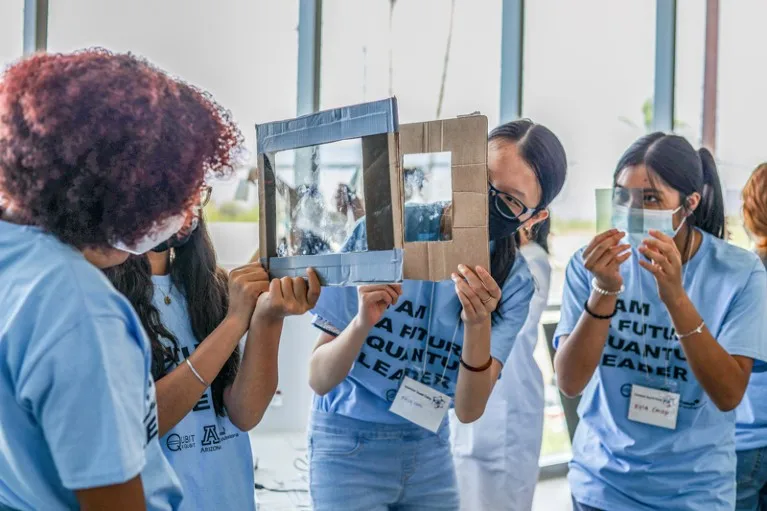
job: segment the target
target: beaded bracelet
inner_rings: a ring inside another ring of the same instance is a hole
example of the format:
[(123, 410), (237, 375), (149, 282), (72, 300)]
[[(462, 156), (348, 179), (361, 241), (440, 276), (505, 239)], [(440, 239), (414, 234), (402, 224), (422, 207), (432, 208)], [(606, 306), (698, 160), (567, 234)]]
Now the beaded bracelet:
[(591, 282), (592, 289), (599, 294), (605, 296), (617, 296), (624, 292), (626, 286), (622, 284), (619, 290), (615, 291), (611, 291), (603, 289), (598, 286), (596, 278), (593, 278)]

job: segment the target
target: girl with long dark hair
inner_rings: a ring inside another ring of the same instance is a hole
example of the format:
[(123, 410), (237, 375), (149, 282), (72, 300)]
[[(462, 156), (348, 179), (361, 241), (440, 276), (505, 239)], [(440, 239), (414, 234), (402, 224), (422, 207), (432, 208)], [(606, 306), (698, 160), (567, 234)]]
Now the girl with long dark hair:
[(590, 244), (572, 257), (567, 270), (560, 320), (555, 336), (555, 366), (559, 387), (567, 396), (582, 394), (569, 477), (575, 510), (645, 509), (730, 511), (735, 506), (735, 409), (743, 396), (755, 361), (767, 359), (765, 308), (767, 301), (767, 274), (758, 256), (723, 241), (725, 219), (722, 194), (714, 158), (705, 148), (697, 151), (680, 136), (655, 133), (640, 138), (623, 154), (615, 170), (613, 223), (616, 228), (596, 236)]
[[(316, 274), (310, 269), (307, 280), (300, 278), (272, 280), (258, 263), (252, 263), (227, 273), (217, 266), (214, 249), (200, 212), (211, 190), (206, 188), (199, 202), (196, 215), (174, 236), (143, 256), (130, 259), (122, 265), (106, 271), (114, 286), (131, 301), (152, 341), (152, 375), (156, 381), (160, 440), (164, 452), (180, 479), (186, 495), (181, 510), (255, 509), (253, 462), (247, 432), (259, 423), (277, 387), (278, 348), (284, 317), (304, 313), (314, 306), (321, 290)], [(247, 341), (240, 341), (247, 332)]]
[[(514, 233), (523, 226), (529, 227), (547, 218), (546, 208), (562, 188), (566, 172), (566, 153), (556, 136), (545, 127), (523, 120), (503, 125), (490, 132), (488, 149), (491, 268), (458, 266), (450, 281), (438, 282), (406, 281), (400, 285), (327, 288), (314, 310), (316, 326), (322, 331), (310, 361), (310, 384), (316, 393), (310, 427), (310, 490), (315, 511), (379, 510), (388, 508), (449, 511), (458, 509), (459, 499), (445, 414), (453, 397), (457, 419), (467, 423), (479, 418), (527, 314), (534, 283), (523, 258), (517, 257)], [(405, 237), (433, 241), (444, 237), (443, 227), (452, 216), (441, 204), (416, 204), (405, 206)], [(364, 219), (358, 225), (344, 248), (358, 251), (366, 248)]]

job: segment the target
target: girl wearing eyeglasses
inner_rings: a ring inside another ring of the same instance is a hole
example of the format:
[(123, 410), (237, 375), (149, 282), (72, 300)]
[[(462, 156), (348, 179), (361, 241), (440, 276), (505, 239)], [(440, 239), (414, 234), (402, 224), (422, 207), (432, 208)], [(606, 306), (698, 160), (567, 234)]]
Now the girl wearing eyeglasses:
[(124, 264), (106, 271), (110, 280), (133, 304), (152, 343), (152, 375), (156, 381), (160, 443), (168, 460), (178, 475), (185, 493), (180, 510), (255, 510), (253, 465), (248, 431), (259, 423), (276, 389), (278, 349), (284, 316), (304, 313), (315, 304), (320, 291), (318, 277), (310, 270), (307, 281), (303, 278), (272, 280), (258, 263), (252, 263), (227, 273), (217, 266), (214, 249), (200, 212), (210, 196), (210, 187), (205, 187), (195, 212), (179, 232), (144, 256), (130, 259)]
[[(471, 423), (482, 415), (489, 396), (526, 316), (535, 285), (523, 258), (517, 255), (513, 234), (522, 226), (531, 226), (547, 218), (546, 208), (562, 188), (566, 172), (565, 151), (556, 136), (544, 127), (525, 120), (504, 124), (490, 133), (488, 150), (491, 269), (458, 266), (450, 281), (438, 282), (406, 281), (401, 285), (383, 285), (325, 289), (315, 309), (315, 325), (322, 331), (310, 361), (310, 384), (316, 393), (309, 430), (310, 486), (315, 511), (380, 510), (387, 509), (458, 510), (459, 497), (450, 447), (446, 414), (452, 400), (458, 420)], [(444, 239), (451, 215), (441, 204), (414, 204), (405, 206), (405, 236), (407, 240), (434, 241)], [(343, 249), (356, 252), (367, 249), (365, 219), (361, 220)], [(423, 405), (422, 411), (408, 404), (415, 401)]]
[(735, 507), (736, 467), (734, 410), (744, 395), (755, 361), (767, 360), (767, 310), (767, 274), (758, 256), (723, 241), (725, 219), (722, 193), (714, 159), (706, 149), (695, 151), (685, 138), (656, 132), (639, 139), (623, 154), (614, 173), (614, 225), (628, 231), (628, 237), (616, 229), (601, 234), (572, 257), (567, 270), (560, 320), (555, 336), (557, 381), (562, 392), (570, 396), (582, 394), (569, 478), (575, 510), (687, 510), (732, 511)]

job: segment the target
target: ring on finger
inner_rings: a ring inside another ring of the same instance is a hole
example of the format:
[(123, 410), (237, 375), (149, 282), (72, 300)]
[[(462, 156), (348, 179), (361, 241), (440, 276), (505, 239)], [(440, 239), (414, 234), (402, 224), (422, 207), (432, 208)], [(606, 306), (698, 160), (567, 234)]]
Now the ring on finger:
[(481, 300), (481, 303), (484, 305), (491, 301), (494, 298), (490, 297), (484, 300)]

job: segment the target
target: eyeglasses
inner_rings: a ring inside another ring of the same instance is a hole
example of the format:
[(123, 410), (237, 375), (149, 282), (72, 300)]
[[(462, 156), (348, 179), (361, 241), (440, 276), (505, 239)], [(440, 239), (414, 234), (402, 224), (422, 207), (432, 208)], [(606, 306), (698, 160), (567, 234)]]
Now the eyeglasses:
[(207, 185), (203, 185), (200, 191), (200, 208), (205, 207), (210, 200), (212, 193), (212, 187)]
[(535, 209), (529, 208), (518, 199), (511, 195), (496, 188), (490, 183), (488, 181), (489, 193), (492, 201), (497, 211), (504, 217), (510, 220), (515, 220), (528, 213), (528, 212), (533, 213)]

